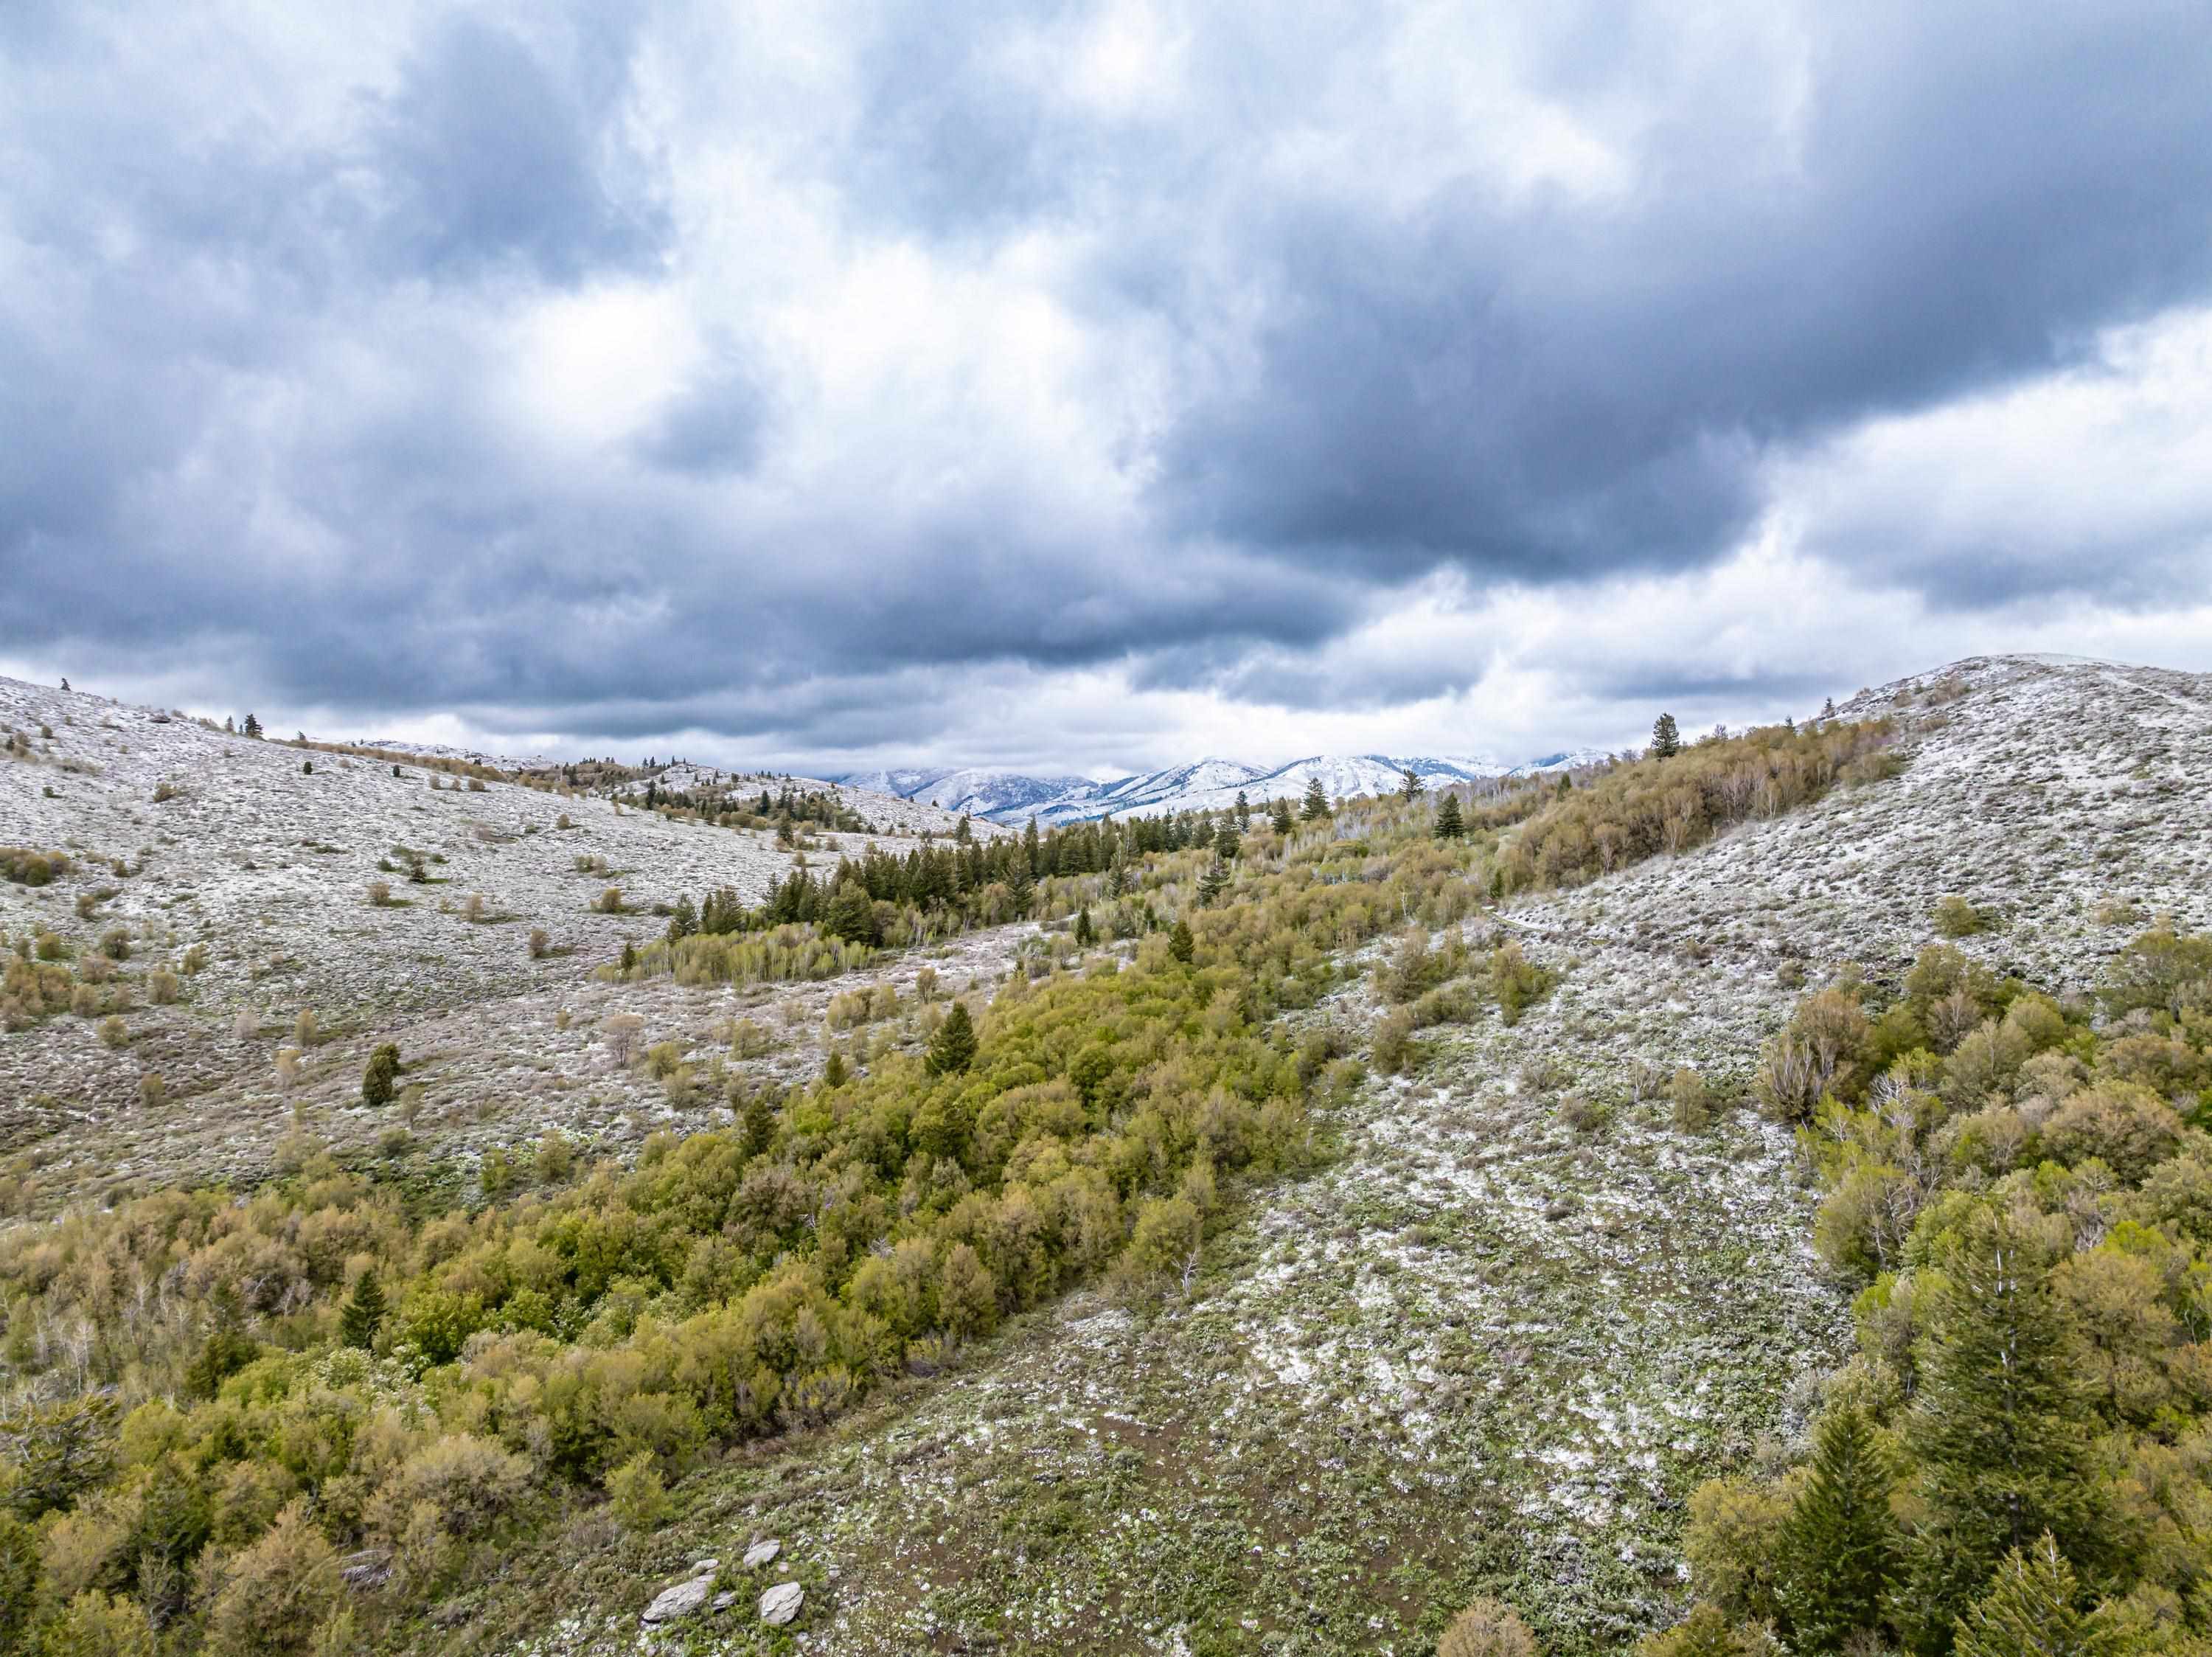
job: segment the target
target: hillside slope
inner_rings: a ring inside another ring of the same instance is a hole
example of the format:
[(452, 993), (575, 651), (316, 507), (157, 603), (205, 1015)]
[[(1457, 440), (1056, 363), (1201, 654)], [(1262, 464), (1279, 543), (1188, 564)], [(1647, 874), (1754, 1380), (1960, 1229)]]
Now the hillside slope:
[[(110, 1047), (93, 1018), (54, 1017), (0, 1040), (0, 1153), (38, 1144), (52, 1193), (116, 1184), (259, 1174), (296, 1112), (331, 1109), (333, 1141), (343, 1148), (380, 1130), (353, 1098), (368, 1049), (387, 1039), (432, 1053), (418, 1134), (476, 1146), (535, 1136), (548, 1087), (580, 1094), (559, 1117), (579, 1131), (630, 1142), (672, 1118), (657, 1086), (605, 1063), (593, 1045), (606, 994), (591, 970), (662, 932), (653, 906), (727, 886), (756, 903), (801, 859), (825, 867), (872, 842), (896, 851), (916, 843), (897, 835), (815, 834), (811, 853), (779, 850), (771, 832), (731, 830), (495, 781), (473, 792), (459, 777), (397, 758), (390, 764), (222, 734), (160, 710), (0, 679), (0, 725), (21, 740), (0, 762), (0, 845), (68, 854), (70, 872), (39, 887), (0, 880), (0, 933), (12, 941), (53, 933), (80, 959), (112, 932), (126, 935), (134, 972), (201, 946), (207, 959), (173, 1005), (134, 1004), (128, 1046)], [(934, 807), (845, 788), (839, 797), (874, 821), (949, 834), (958, 819)], [(303, 1010), (314, 1013), (319, 1031), (286, 1082), (274, 1063)], [(633, 998), (654, 1012), (653, 1040), (680, 998), (672, 984)], [(744, 999), (726, 995), (696, 1019), (699, 1037)], [(149, 1106), (142, 1089), (149, 1075), (161, 1077), (166, 1096)], [(597, 907), (611, 886), (624, 895), (622, 913)], [(374, 882), (389, 887), (389, 904), (370, 901)]]
[[(626, 1535), (595, 1505), (514, 1548), (410, 1634), (412, 1649), (832, 1651), (1429, 1652), (1443, 1617), (1478, 1593), (1503, 1593), (1528, 1612), (1553, 1657), (1615, 1650), (1680, 1611), (1682, 1502), (1701, 1478), (1789, 1447), (1850, 1337), (1844, 1296), (1808, 1247), (1809, 1203), (1787, 1132), (1740, 1108), (1694, 1131), (1674, 1125), (1655, 1079), (1691, 1066), (1734, 1093), (1802, 991), (1844, 959), (1893, 978), (1928, 939), (1937, 899), (1960, 893), (2003, 923), (1961, 945), (1983, 960), (2057, 987), (2084, 983), (2154, 912), (2212, 927), (2212, 677), (2004, 656), (1970, 661), (1851, 699), (1842, 712), (1896, 717), (1902, 771), (1575, 890), (1516, 901), (1469, 926), (1512, 932), (1560, 983), (1510, 1026), (1489, 1013), (1425, 1033), (1419, 1063), (1360, 1084), (1328, 1112), (1320, 1171), (1261, 1191), (1155, 1309), (1082, 1292), (1014, 1319), (944, 1374), (910, 1375), (827, 1429), (743, 1446), (683, 1480), (668, 1526)], [(355, 1092), (368, 1044), (397, 1033), (426, 1093), (416, 1135), (470, 1156), (562, 1126), (621, 1156), (653, 1127), (696, 1128), (728, 1114), (608, 1059), (601, 1020), (635, 1013), (643, 1041), (725, 1051), (737, 1018), (769, 1026), (761, 1068), (807, 1075), (830, 995), (878, 978), (909, 984), (924, 961), (895, 957), (836, 984), (755, 992), (589, 980), (589, 953), (530, 963), (510, 923), (475, 923), (420, 901), (390, 936), (348, 885), (313, 903), (316, 857), (300, 840), (347, 844), (285, 749), (285, 770), (220, 775), (198, 833), (262, 868), (185, 882), (193, 843), (139, 798), (99, 795), (48, 754), (0, 769), (6, 810), (50, 811), (18, 839), (154, 858), (78, 921), (79, 880), (0, 890), (12, 938), (34, 921), (90, 938), (114, 912), (208, 920), (208, 887), (245, 884), (219, 911), (218, 940), (279, 936), (295, 965), (210, 968), (187, 1004), (135, 1011), (122, 1049), (71, 1016), (0, 1038), (0, 1087), (47, 1099), (9, 1119), (58, 1196), (266, 1169), (296, 1122), (343, 1148), (389, 1132)], [(771, 1537), (806, 1606), (791, 1631), (762, 1627), (744, 1593), (731, 1609), (641, 1636), (637, 1614), (696, 1556), (729, 1562)], [(461, 812), (501, 809), (500, 795), (429, 794), (421, 781), (395, 807), (442, 825), (476, 879), (528, 868), (561, 832), (528, 817), (574, 804), (528, 795), (508, 801), (515, 838), (481, 840)], [(612, 811), (574, 819), (641, 866), (741, 838)], [(311, 969), (332, 992), (342, 1033), (285, 1086), (268, 1062)], [(1042, 941), (1028, 925), (970, 935), (927, 964), (987, 988)], [(1288, 1020), (1366, 1051), (1385, 1009), (1364, 978)], [(167, 739), (101, 708), (88, 756), (106, 765)], [(191, 1096), (163, 1106), (139, 1095), (144, 1070), (193, 1068)], [(1305, 834), (1357, 841), (1372, 815), (1356, 807)], [(545, 902), (581, 904), (604, 877), (566, 885), (551, 863)], [(411, 999), (379, 1003), (375, 972), (398, 972)], [(583, 940), (604, 954), (625, 935), (612, 917)], [(429, 1155), (401, 1148), (394, 1166), (434, 1173)], [(234, 1033), (234, 1007), (276, 1020)]]
[[(1904, 772), (1578, 890), (1511, 905), (1498, 918), (1564, 975), (1558, 991), (1510, 1029), (1492, 1020), (1435, 1034), (1415, 1075), (1370, 1081), (1337, 1119), (1341, 1156), (1217, 1238), (1188, 1295), (1149, 1318), (1084, 1294), (1018, 1324), (977, 1360), (823, 1435), (763, 1448), (688, 1485), (685, 1518), (645, 1548), (611, 1544), (569, 1561), (562, 1587), (492, 1595), (483, 1625), (536, 1651), (629, 1649), (647, 1584), (636, 1573), (775, 1536), (811, 1595), (808, 1649), (1427, 1653), (1443, 1616), (1476, 1593), (1502, 1593), (1529, 1612), (1551, 1653), (1616, 1651), (1680, 1606), (1681, 1504), (1703, 1477), (1770, 1455), (1802, 1434), (1818, 1380), (1847, 1349), (1845, 1300), (1808, 1249), (1809, 1206), (1785, 1131), (1741, 1109), (1699, 1134), (1676, 1130), (1648, 1077), (1684, 1064), (1736, 1087), (1800, 990), (1843, 959), (1892, 975), (1928, 940), (1936, 899), (1957, 892), (2007, 917), (1968, 951), (2052, 984), (2083, 983), (2153, 911), (2212, 925), (2212, 679), (2143, 669), (1996, 657), (1967, 661), (1851, 699), (1843, 712), (1899, 717)], [(1381, 1010), (1364, 984), (1317, 1010), (1358, 1039)], [(714, 1619), (698, 1636), (717, 1650), (769, 1649), (743, 1617)]]

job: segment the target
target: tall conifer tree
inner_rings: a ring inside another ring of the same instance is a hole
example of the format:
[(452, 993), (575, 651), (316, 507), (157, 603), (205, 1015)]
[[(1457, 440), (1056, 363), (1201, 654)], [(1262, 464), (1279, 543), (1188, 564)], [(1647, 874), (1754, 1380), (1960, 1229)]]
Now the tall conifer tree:
[(1918, 1351), (1919, 1391), (1903, 1422), (1924, 1512), (1908, 1547), (1907, 1587), (1899, 1601), (1899, 1617), (1916, 1644), (1938, 1646), (1952, 1623), (1981, 1593), (2008, 1552), (2026, 1549), (2047, 1530), (2069, 1557), (2081, 1562), (2101, 1552), (2103, 1526), (2091, 1460), (2091, 1410), (2077, 1377), (2067, 1325), (2048, 1288), (2045, 1246), (2028, 1224), (2001, 1212), (1973, 1215), (1950, 1261)]
[(1898, 1529), (1889, 1505), (1892, 1471), (1873, 1427), (1858, 1410), (1847, 1404), (1831, 1411), (1820, 1423), (1810, 1471), (1784, 1527), (1779, 1545), (1779, 1599), (1792, 1624), (1792, 1647), (1805, 1656), (1840, 1652), (1851, 1634), (1880, 1631), (1896, 1569)]

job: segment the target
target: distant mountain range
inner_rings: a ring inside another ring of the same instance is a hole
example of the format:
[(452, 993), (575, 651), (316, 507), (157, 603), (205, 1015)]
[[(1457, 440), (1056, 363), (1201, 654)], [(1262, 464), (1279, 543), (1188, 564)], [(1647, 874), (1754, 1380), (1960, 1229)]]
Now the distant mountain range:
[(849, 787), (904, 798), (1000, 823), (1020, 823), (1033, 816), (1043, 825), (1117, 816), (1147, 815), (1231, 807), (1240, 791), (1255, 806), (1279, 796), (1297, 801), (1316, 777), (1331, 800), (1395, 791), (1408, 770), (1430, 787), (1571, 769), (1602, 763), (1612, 757), (1603, 750), (1579, 748), (1511, 765), (1486, 756), (1315, 755), (1272, 768), (1218, 757), (1110, 782), (975, 769), (902, 769), (853, 773), (838, 779)]

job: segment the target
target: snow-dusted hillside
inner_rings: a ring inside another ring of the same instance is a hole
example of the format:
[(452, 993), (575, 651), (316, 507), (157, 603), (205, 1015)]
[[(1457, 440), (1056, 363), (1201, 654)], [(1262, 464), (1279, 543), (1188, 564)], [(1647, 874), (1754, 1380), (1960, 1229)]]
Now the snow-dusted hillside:
[[(896, 837), (945, 836), (956, 832), (965, 807), (945, 807), (925, 797), (910, 798), (871, 787), (863, 778), (828, 779), (767, 771), (732, 771), (687, 761), (676, 761), (625, 782), (614, 790), (620, 798), (642, 798), (650, 782), (664, 792), (696, 795), (722, 790), (741, 797), (765, 792), (773, 799), (787, 791), (801, 795), (813, 794), (834, 796), (840, 807), (856, 814), (877, 832)], [(988, 836), (1003, 832), (995, 823), (971, 824), (971, 832)]]
[[(112, 931), (128, 935), (132, 974), (203, 947), (207, 960), (173, 1006), (134, 1005), (131, 1046), (112, 1050), (95, 1038), (93, 1020), (63, 1018), (0, 1039), (0, 1102), (65, 1094), (95, 1116), (137, 1102), (143, 1075), (161, 1073), (173, 1096), (244, 1075), (265, 1086), (271, 1052), (300, 1011), (313, 1010), (325, 1029), (367, 1036), (404, 1019), (521, 996), (575, 993), (592, 967), (664, 929), (652, 907), (726, 886), (757, 902), (796, 864), (770, 834), (678, 820), (586, 794), (563, 795), (501, 781), (472, 785), (439, 771), (228, 734), (168, 712), (0, 678), (0, 724), (16, 744), (0, 761), (0, 844), (68, 853), (68, 875), (40, 887), (0, 881), (0, 935), (10, 943), (52, 932), (79, 959)], [(874, 841), (894, 850), (913, 844), (900, 834), (952, 831), (956, 815), (894, 797), (823, 784), (878, 827), (878, 835), (815, 835), (806, 861), (822, 867)], [(363, 1054), (350, 1039), (334, 1048), (356, 1080)], [(623, 894), (619, 911), (600, 906), (610, 887)], [(546, 934), (544, 953), (529, 949), (532, 929)]]

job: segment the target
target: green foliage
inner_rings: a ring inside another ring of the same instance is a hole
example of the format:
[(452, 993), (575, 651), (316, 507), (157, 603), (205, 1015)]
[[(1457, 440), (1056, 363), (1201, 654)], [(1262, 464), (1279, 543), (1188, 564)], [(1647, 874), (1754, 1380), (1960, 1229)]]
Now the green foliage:
[(67, 1510), (82, 1495), (103, 1483), (115, 1468), (117, 1409), (112, 1398), (92, 1394), (47, 1404), (27, 1403), (15, 1413), (0, 1418), (0, 1466), (7, 1475), (0, 1496), (19, 1518), (30, 1522), (48, 1513)]
[(1638, 1657), (1771, 1657), (1776, 1646), (1762, 1624), (1748, 1622), (1733, 1622), (1715, 1605), (1703, 1601), (1693, 1607), (1687, 1617), (1675, 1627), (1642, 1641), (1636, 1648)]
[(30, 1526), (10, 1512), (0, 1509), (0, 1657), (11, 1657), (28, 1649), (27, 1636), (37, 1594), (40, 1565), (36, 1537)]
[(1889, 721), (1877, 721), (1796, 730), (1782, 725), (1755, 729), (1736, 737), (1701, 742), (1669, 758), (1656, 752), (1637, 763), (1613, 766), (1584, 786), (1553, 797), (1524, 824), (1500, 854), (1499, 881), (1504, 892), (1576, 885), (1656, 855), (1684, 853), (1741, 820), (1778, 815), (1815, 800), (1849, 776), (1854, 765), (1886, 746), (1895, 733)]
[(37, 1649), (40, 1657), (154, 1657), (157, 1648), (154, 1630), (145, 1610), (139, 1605), (93, 1588), (76, 1594), (40, 1629)]
[(400, 1070), (400, 1055), (395, 1044), (383, 1043), (374, 1049), (365, 1066), (362, 1082), (361, 1095), (363, 1104), (373, 1108), (380, 1108), (389, 1105), (395, 1096), (397, 1078)]
[(1915, 1359), (1920, 1389), (1901, 1426), (1915, 1465), (1914, 1489), (1927, 1514), (1917, 1528), (1909, 1550), (1910, 1622), (1936, 1630), (1947, 1628), (1980, 1591), (2003, 1557), (2049, 1530), (2076, 1556), (2100, 1560), (2105, 1544), (2099, 1494), (2091, 1478), (2092, 1404), (2080, 1382), (2063, 1310), (2048, 1287), (2048, 1242), (2035, 1228), (2007, 1213), (1972, 1212), (1932, 1297), (1928, 1331)]
[(1433, 832), (1439, 840), (1455, 841), (1465, 837), (1466, 828), (1460, 803), (1457, 795), (1448, 791), (1438, 804)]
[(2081, 1590), (2074, 1571), (2052, 1536), (2045, 1532), (2027, 1548), (2012, 1550), (1997, 1569), (1986, 1596), (1955, 1623), (1954, 1657), (2121, 1657), (2122, 1645), (2106, 1615), (2081, 1609)]
[(1674, 758), (1680, 752), (1681, 745), (1677, 723), (1671, 713), (1662, 712), (1655, 721), (1649, 757), (1656, 760), (1664, 760)]
[(1313, 822), (1328, 818), (1330, 814), (1328, 799), (1318, 776), (1310, 778), (1304, 795), (1300, 814), (1305, 821)]
[(1955, 939), (1975, 935), (1990, 929), (1991, 918), (1961, 896), (1953, 894), (1943, 897), (1936, 906), (1934, 917), (1936, 930), (1946, 938)]
[(1858, 1409), (1847, 1403), (1831, 1410), (1820, 1423), (1810, 1466), (1779, 1537), (1777, 1599), (1791, 1629), (1794, 1648), (1803, 1654), (1839, 1653), (1853, 1635), (1872, 1636), (1882, 1628), (1898, 1562), (1898, 1529), (1890, 1505), (1893, 1477), (1887, 1455), (1870, 1423)]
[(1547, 997), (1557, 984), (1557, 973), (1527, 959), (1517, 941), (1510, 940), (1492, 953), (1489, 967), (1492, 991), (1503, 1022), (1510, 1026), (1516, 1024), (1527, 1008)]
[(1932, 945), (1886, 994), (1849, 975), (1806, 997), (1762, 1062), (1759, 1091), (1775, 1113), (1800, 1119), (1800, 1153), (1824, 1191), (1814, 1234), (1823, 1257), (1869, 1285), (1855, 1302), (1862, 1355), (1841, 1377), (1812, 1463), (1780, 1486), (1735, 1479), (1705, 1485), (1692, 1499), (1687, 1548), (1712, 1630), (1771, 1617), (1795, 1651), (1832, 1651), (1883, 1640), (1927, 1654), (2200, 1649), (2212, 1626), (2198, 1514), (2212, 1509), (2212, 1467), (2195, 1454), (2212, 1430), (2212, 1388), (2202, 1377), (2212, 1269), (2212, 1138), (2191, 1121), (2212, 1066), (2212, 941), (2158, 928), (2119, 951), (2098, 995), (2106, 1021), (2094, 1024), (2086, 998), (2057, 999), (1995, 976), (1949, 945)]
[(977, 1040), (972, 1020), (964, 1003), (955, 1000), (929, 1045), (924, 1068), (933, 1077), (952, 1076), (965, 1072), (974, 1062), (977, 1050)]
[(1195, 959), (1195, 938), (1187, 921), (1179, 917), (1170, 934), (1170, 949), (1172, 958), (1181, 965), (1190, 966)]
[(372, 1270), (361, 1273), (341, 1313), (338, 1339), (344, 1347), (366, 1350), (372, 1348), (386, 1314), (386, 1301), (376, 1272)]
[(608, 1475), (606, 1488), (610, 1507), (618, 1522), (631, 1533), (641, 1533), (659, 1527), (673, 1510), (657, 1460), (651, 1450), (641, 1450)]
[(44, 886), (70, 868), (71, 860), (66, 851), (42, 850), (20, 846), (0, 846), (0, 879), (28, 886)]

